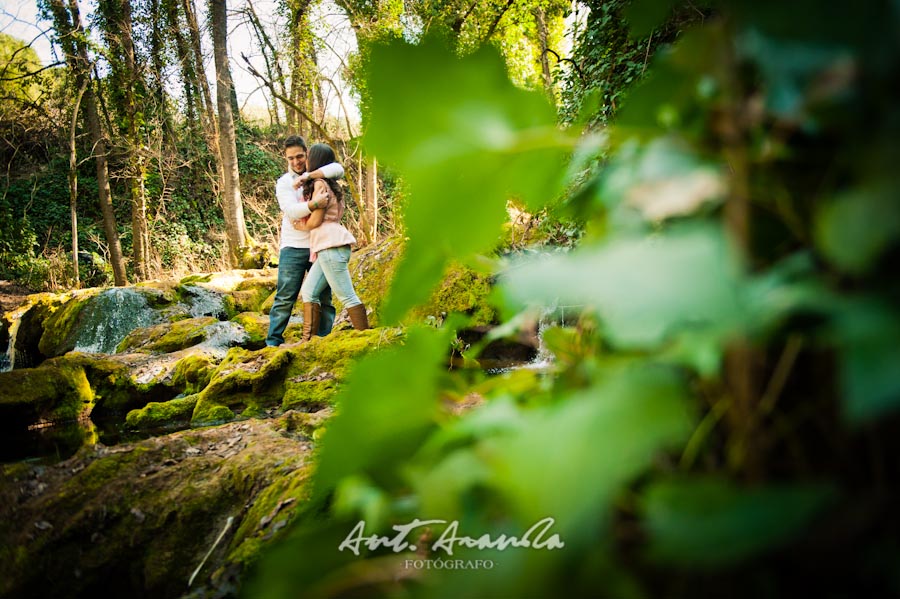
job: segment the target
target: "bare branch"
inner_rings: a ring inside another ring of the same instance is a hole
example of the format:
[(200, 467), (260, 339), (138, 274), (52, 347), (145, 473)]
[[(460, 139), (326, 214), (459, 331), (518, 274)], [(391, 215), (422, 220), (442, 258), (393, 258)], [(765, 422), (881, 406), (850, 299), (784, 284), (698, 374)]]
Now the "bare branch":
[(13, 81), (17, 80), (24, 79), (37, 74), (43, 71), (59, 66), (66, 64), (64, 61), (59, 61), (43, 67), (35, 71), (29, 72), (18, 76), (12, 77), (0, 77), (0, 81)]
[(336, 145), (336, 141), (326, 130), (323, 123), (318, 122), (314, 119), (300, 106), (276, 90), (274, 84), (256, 70), (245, 54), (241, 53), (242, 58), (246, 64), (248, 69), (252, 75), (264, 83), (269, 89), (274, 97), (278, 99), (295, 110), (314, 127), (318, 135), (326, 139), (332, 146)]
[(570, 63), (573, 67), (576, 72), (583, 83), (586, 83), (586, 79), (578, 64), (573, 60), (569, 58), (564, 58), (560, 56), (557, 52), (549, 48), (545, 48), (542, 52), (542, 56), (548, 53), (553, 54), (556, 59), (557, 59), (557, 63), (564, 62)]

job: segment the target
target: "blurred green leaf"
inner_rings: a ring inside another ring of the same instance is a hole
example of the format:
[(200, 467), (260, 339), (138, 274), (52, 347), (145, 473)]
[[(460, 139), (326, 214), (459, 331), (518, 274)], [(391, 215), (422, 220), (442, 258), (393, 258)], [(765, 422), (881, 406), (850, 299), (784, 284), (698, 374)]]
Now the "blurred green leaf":
[[(781, 117), (800, 120), (809, 117), (805, 113), (809, 90), (814, 82), (832, 68), (851, 59), (846, 48), (838, 45), (817, 44), (795, 40), (786, 41), (771, 37), (756, 29), (749, 29), (737, 38), (737, 48), (740, 54), (757, 65), (764, 83), (766, 109)], [(810, 120), (807, 125), (815, 124)]]
[(591, 389), (575, 394), (563, 403), (528, 412), (517, 432), (484, 439), (476, 451), (492, 473), (488, 483), (503, 500), (507, 513), (524, 525), (552, 516), (574, 547), (595, 538), (597, 524), (608, 515), (606, 508), (621, 486), (645, 469), (657, 451), (686, 439), (691, 429), (691, 417), (687, 406), (685, 382), (671, 370), (661, 367), (638, 366), (610, 369)]
[(603, 202), (610, 207), (624, 205), (641, 212), (646, 220), (657, 221), (672, 217), (689, 215), (697, 211), (709, 201), (722, 199), (726, 192), (724, 179), (717, 168), (700, 160), (684, 142), (673, 136), (655, 138), (642, 147), (634, 139), (623, 145), (604, 171), (599, 191)]
[(634, 39), (642, 39), (648, 36), (667, 19), (673, 7), (677, 4), (677, 0), (636, 0), (626, 7), (624, 15), (630, 26), (630, 36)]
[(877, 182), (866, 187), (854, 190), (839, 197), (819, 210), (815, 224), (817, 244), (828, 258), (841, 269), (854, 274), (864, 274), (882, 253), (900, 240), (900, 204), (897, 200), (899, 187), (888, 182)]
[(842, 353), (841, 372), (841, 384), (844, 412), (849, 421), (858, 424), (872, 421), (900, 407), (900, 345), (897, 341), (900, 337), (900, 320), (896, 311), (878, 300), (864, 299), (847, 302), (836, 317), (834, 327), (835, 342)]
[(517, 198), (533, 211), (553, 200), (562, 186), (565, 153), (576, 143), (556, 127), (556, 114), (542, 94), (518, 89), (508, 79), (502, 57), (493, 49), (484, 49), (460, 59), (434, 38), (427, 38), (419, 47), (400, 42), (373, 47), (368, 80), (371, 113), (364, 140), (368, 151), (397, 169), (408, 183), (410, 192), (403, 219), (410, 239), (382, 314), (384, 322), (396, 322), (414, 305), (427, 299), (449, 258), (487, 250), (495, 244), (507, 218), (506, 201)]
[(671, 49), (658, 55), (645, 77), (627, 96), (615, 120), (612, 136), (614, 140), (627, 140), (637, 135), (650, 140), (662, 131), (678, 130), (682, 134), (699, 140), (707, 134), (709, 113), (706, 108), (716, 102), (719, 90), (726, 89), (729, 75), (722, 65), (721, 56), (732, 52), (730, 40), (724, 27), (714, 24), (685, 31)]
[(320, 459), (314, 482), (316, 493), (330, 492), (344, 476), (366, 474), (376, 483), (381, 483), (392, 474), (398, 462), (415, 450), (433, 428), (437, 409), (437, 383), (449, 346), (448, 331), (419, 327), (410, 329), (403, 347), (389, 349), (367, 356), (357, 363), (337, 398), (338, 412), (329, 423), (323, 439)]
[(669, 335), (684, 327), (710, 329), (724, 333), (737, 327), (743, 316), (742, 298), (744, 283), (735, 255), (720, 230), (709, 227), (692, 227), (673, 230), (653, 237), (617, 239), (602, 245), (580, 249), (570, 254), (531, 262), (510, 270), (501, 280), (507, 300), (521, 303), (542, 302), (547, 305), (559, 302), (571, 305), (582, 305), (595, 311), (602, 318), (607, 338), (615, 345), (632, 348), (657, 346)]
[(649, 554), (653, 559), (684, 566), (717, 567), (738, 562), (779, 546), (800, 534), (833, 495), (832, 488), (822, 485), (804, 485), (742, 489), (722, 479), (702, 478), (656, 482), (650, 485), (643, 494), (644, 525), (650, 537)]

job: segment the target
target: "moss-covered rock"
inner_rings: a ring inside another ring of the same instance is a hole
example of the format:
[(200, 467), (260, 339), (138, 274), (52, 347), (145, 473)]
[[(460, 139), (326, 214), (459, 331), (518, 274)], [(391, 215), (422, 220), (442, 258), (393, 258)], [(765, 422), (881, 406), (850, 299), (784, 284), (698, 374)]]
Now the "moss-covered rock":
[[(192, 586), (212, 589), (201, 596), (223, 596), (228, 583), (223, 573), (239, 572), (281, 530), (307, 495), (310, 445), (275, 430), (270, 421), (248, 421), (208, 429), (187, 431), (114, 447), (87, 448), (55, 467), (6, 469), (0, 479), (0, 534), (5, 541), (0, 547), (0, 595), (12, 597), (178, 597), (187, 593), (187, 582), (198, 565), (204, 563)], [(214, 545), (222, 530), (226, 530), (225, 542)]]
[(45, 362), (37, 368), (21, 369), (0, 373), (0, 426), (5, 430), (16, 430), (38, 422), (51, 422), (76, 419), (90, 412), (94, 399), (94, 394), (83, 369), (76, 364), (69, 363), (63, 359), (57, 358)]
[(250, 416), (276, 409), (318, 410), (331, 403), (341, 381), (345, 379), (353, 360), (378, 347), (397, 342), (403, 335), (401, 329), (380, 329), (361, 331), (348, 330), (334, 333), (326, 337), (315, 337), (309, 342), (299, 345), (290, 344), (253, 351), (233, 348), (218, 366), (209, 384), (201, 393), (191, 423), (197, 425), (220, 420), (228, 414), (222, 410), (214, 411), (215, 406), (227, 407), (233, 413)]
[(248, 349), (262, 349), (265, 345), (265, 340), (268, 333), (269, 319), (258, 312), (243, 312), (233, 317), (232, 321), (241, 325), (247, 334), (247, 341), (242, 345)]
[(46, 356), (60, 356), (75, 348), (77, 338), (79, 317), (86, 304), (99, 293), (101, 289), (88, 289), (78, 293), (74, 293), (61, 304), (47, 319), (44, 324), (44, 329), (39, 342), (39, 348), (41, 353)]
[[(491, 289), (492, 277), (454, 262), (447, 269), (440, 285), (434, 292), (427, 303), (411, 311), (408, 321), (421, 321), (432, 317), (440, 321), (445, 314), (457, 312), (469, 315), (473, 326), (495, 323), (499, 319), (496, 311), (488, 304), (487, 299)], [(369, 321), (372, 326), (379, 326), (382, 303), (388, 292), (396, 269), (401, 259), (405, 245), (402, 237), (394, 236), (355, 252), (351, 258), (349, 267), (356, 292), (368, 309)]]
[(151, 402), (165, 402), (179, 395), (185, 389), (174, 386), (172, 382), (172, 373), (177, 363), (173, 357), (165, 356), (161, 359), (143, 354), (136, 354), (112, 356), (72, 352), (58, 359), (83, 368), (95, 397), (92, 419), (121, 422), (128, 411), (142, 407)]
[(435, 290), (427, 303), (411, 311), (411, 320), (425, 320), (431, 317), (441, 320), (444, 314), (461, 313), (470, 316), (470, 326), (494, 324), (499, 320), (497, 311), (487, 301), (493, 282), (492, 277), (457, 263), (451, 263), (447, 268), (439, 286)]
[(209, 354), (201, 353), (191, 353), (176, 361), (172, 383), (173, 387), (190, 394), (198, 393), (208, 385), (218, 364)]
[(250, 407), (259, 409), (279, 405), (284, 393), (284, 374), (294, 355), (289, 349), (282, 348), (266, 348), (256, 352), (237, 348), (232, 348), (214, 372), (210, 382), (201, 393), (191, 421), (194, 425), (221, 420), (226, 413), (222, 410), (215, 410), (217, 406), (240, 412)]
[(240, 282), (235, 289), (225, 297), (226, 305), (231, 307), (235, 314), (243, 312), (260, 312), (262, 304), (274, 293), (277, 282), (277, 275), (271, 275), (250, 277)]
[(334, 415), (334, 409), (330, 407), (313, 412), (290, 410), (276, 420), (274, 426), (276, 430), (287, 436), (301, 440), (317, 441), (324, 432), (327, 421)]
[(391, 284), (405, 244), (400, 236), (394, 236), (385, 239), (376, 244), (369, 245), (353, 253), (350, 260), (349, 269), (356, 293), (366, 306), (369, 314), (369, 321), (371, 326), (378, 326), (381, 306)]
[(10, 331), (11, 342), (14, 338), (14, 347), (16, 367), (33, 367), (37, 366), (46, 359), (53, 356), (40, 352), (40, 342), (45, 330), (45, 323), (59, 307), (65, 303), (70, 295), (64, 294), (41, 293), (28, 296), (27, 302), (7, 315), (11, 322)]
[(179, 424), (185, 424), (189, 422), (199, 397), (195, 394), (186, 397), (173, 399), (166, 402), (151, 402), (142, 408), (130, 411), (126, 416), (126, 425), (133, 429), (153, 428)]
[(128, 334), (122, 342), (116, 348), (117, 352), (135, 351), (165, 353), (181, 350), (199, 344), (208, 338), (208, 326), (219, 321), (218, 319), (210, 316), (203, 316), (174, 322), (163, 323), (148, 327), (137, 329)]

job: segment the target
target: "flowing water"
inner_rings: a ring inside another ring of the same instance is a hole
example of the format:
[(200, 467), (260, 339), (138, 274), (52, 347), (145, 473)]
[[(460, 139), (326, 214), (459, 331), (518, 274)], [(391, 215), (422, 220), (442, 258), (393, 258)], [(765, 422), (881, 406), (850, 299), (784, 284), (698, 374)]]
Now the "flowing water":
[(211, 316), (218, 318), (223, 318), (226, 313), (222, 295), (209, 289), (196, 285), (187, 285), (182, 288), (190, 297), (190, 305), (189, 312), (192, 317)]
[(79, 319), (79, 331), (74, 350), (88, 353), (114, 353), (117, 345), (133, 330), (155, 324), (160, 320), (159, 314), (150, 308), (146, 299), (142, 294), (128, 288), (111, 288), (100, 293), (86, 304)]

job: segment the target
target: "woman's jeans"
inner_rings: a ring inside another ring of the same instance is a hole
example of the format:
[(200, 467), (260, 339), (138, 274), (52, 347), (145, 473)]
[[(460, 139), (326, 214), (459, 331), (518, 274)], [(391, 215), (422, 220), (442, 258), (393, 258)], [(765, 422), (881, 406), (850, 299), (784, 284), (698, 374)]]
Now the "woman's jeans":
[(337, 247), (325, 249), (318, 252), (316, 260), (313, 264), (301, 288), (301, 293), (304, 303), (319, 303), (318, 299), (323, 289), (330, 287), (345, 309), (362, 303), (356, 294), (352, 283), (348, 267), (351, 250), (349, 245)]
[[(306, 272), (310, 269), (310, 248), (285, 247), (280, 250), (276, 294), (269, 316), (270, 322), (266, 344), (270, 346), (276, 346), (284, 343), (283, 334), (288, 324)], [(322, 306), (318, 336), (330, 334), (336, 313), (331, 301), (331, 291), (326, 284), (320, 288), (320, 292), (317, 296)]]

